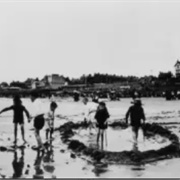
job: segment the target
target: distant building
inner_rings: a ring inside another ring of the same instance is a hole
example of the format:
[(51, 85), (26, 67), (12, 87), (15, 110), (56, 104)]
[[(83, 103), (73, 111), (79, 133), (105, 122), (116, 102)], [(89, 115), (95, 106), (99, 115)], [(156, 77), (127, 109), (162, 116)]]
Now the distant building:
[(38, 89), (45, 88), (45, 83), (41, 81), (35, 80), (33, 82), (32, 80), (31, 89)]
[(34, 87), (34, 81), (36, 80), (29, 78), (24, 82), (27, 87), (27, 88), (32, 89), (33, 85)]
[(175, 65), (174, 64), (175, 69), (175, 73), (176, 77), (180, 77), (180, 61), (178, 59)]
[(62, 87), (68, 85), (68, 84), (63, 76), (59, 76), (58, 74), (53, 74), (51, 75), (46, 76), (42, 79), (41, 83), (42, 82), (44, 83), (46, 87), (53, 89), (57, 89)]
[(53, 74), (51, 75), (46, 75), (42, 80), (36, 79), (38, 78), (34, 79), (28, 78), (25, 82), (26, 86), (30, 89), (57, 89), (63, 86), (69, 85), (68, 84), (63, 76), (59, 76), (58, 74)]

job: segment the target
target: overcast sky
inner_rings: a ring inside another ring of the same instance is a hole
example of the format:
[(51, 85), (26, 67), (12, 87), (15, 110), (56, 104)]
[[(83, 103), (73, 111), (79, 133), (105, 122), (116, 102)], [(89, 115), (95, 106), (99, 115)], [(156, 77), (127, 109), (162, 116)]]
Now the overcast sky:
[(29, 2), (25, 1), (0, 1), (0, 82), (5, 81), (9, 82), (13, 80), (18, 80), (22, 81), (29, 77), (37, 77), (41, 78), (47, 74), (56, 73), (71, 77), (78, 77), (84, 74), (93, 74), (97, 72), (121, 75), (133, 75), (140, 76), (153, 74), (156, 75), (161, 71), (174, 71), (173, 67), (177, 59), (180, 59), (180, 2), (149, 1), (99, 1), (48, 1)]

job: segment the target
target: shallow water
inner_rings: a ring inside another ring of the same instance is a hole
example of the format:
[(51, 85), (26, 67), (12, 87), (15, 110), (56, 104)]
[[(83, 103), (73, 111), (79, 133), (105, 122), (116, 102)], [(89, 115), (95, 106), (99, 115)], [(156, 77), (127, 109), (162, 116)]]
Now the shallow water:
[[(130, 127), (126, 129), (115, 129), (109, 128), (105, 131), (104, 136), (103, 150), (108, 151), (116, 152), (125, 151), (129, 151), (134, 150), (135, 146), (133, 139), (131, 127)], [(138, 145), (138, 150), (142, 152), (143, 151), (153, 150), (157, 150), (166, 146), (170, 144), (171, 142), (166, 138), (162, 137), (159, 135), (152, 136), (151, 138), (144, 138), (142, 131), (143, 130), (139, 130)], [(91, 131), (92, 135), (88, 134), (86, 129), (82, 129), (75, 132), (78, 133), (74, 136), (73, 137), (72, 139), (81, 141), (82, 142), (87, 146), (95, 147), (96, 148), (98, 147), (102, 144), (100, 144), (97, 146), (96, 140), (97, 136), (96, 134), (97, 134), (95, 130)], [(101, 147), (100, 147), (101, 149), (103, 148)]]
[[(17, 150), (17, 159), (15, 156), (15, 152), (0, 152), (0, 177), (4, 177), (9, 178), (15, 176), (15, 172), (21, 174), (20, 177), (42, 177), (46, 178), (77, 177), (103, 177), (107, 178), (112, 177), (180, 177), (180, 173), (179, 169), (180, 163), (180, 159), (178, 158), (156, 162), (141, 166), (113, 165), (107, 165), (107, 167), (101, 167), (94, 166), (88, 157), (79, 157), (71, 158), (71, 151), (67, 149), (67, 146), (61, 142), (60, 135), (57, 131), (55, 134), (55, 139), (53, 142), (53, 151), (38, 156), (37, 152), (28, 147), (22, 153), (20, 149)], [(174, 124), (179, 122), (180, 117), (179, 108), (180, 101), (166, 101), (161, 98), (142, 98), (147, 119), (148, 122), (159, 122), (172, 123), (164, 125), (180, 137), (180, 124)], [(133, 143), (130, 128), (123, 130), (119, 129), (115, 130), (108, 128), (107, 134), (108, 144), (104, 146), (105, 150), (112, 151), (116, 151), (131, 150), (133, 147)], [(80, 102), (75, 103), (72, 99), (64, 100), (58, 99), (58, 108), (55, 114), (60, 114), (64, 119), (56, 118), (55, 127), (58, 127), (65, 122), (72, 120), (76, 122), (82, 120), (82, 114), (83, 104)], [(0, 146), (11, 146), (13, 139), (13, 135), (12, 112), (8, 112), (0, 115)], [(111, 121), (124, 118), (126, 111), (130, 105), (131, 99), (123, 99), (118, 102), (106, 102), (109, 111), (111, 115), (109, 122)], [(143, 151), (152, 149), (156, 149), (168, 145), (168, 140), (159, 136), (152, 138), (143, 140), (143, 136), (140, 132), (139, 143), (139, 150)], [(73, 137), (94, 147), (96, 143), (96, 131), (91, 137), (86, 130), (80, 130), (79, 134)], [(26, 120), (25, 131), (26, 129), (26, 137), (30, 146), (36, 145), (32, 124), (28, 124)], [(0, 102), (0, 109), (11, 105), (13, 100), (1, 97)], [(31, 109), (31, 103), (29, 99), (23, 99), (23, 103), (30, 112)], [(44, 106), (44, 110), (47, 111), (49, 104), (48, 99), (43, 99)], [(22, 144), (20, 131), (18, 135), (19, 140), (18, 143)], [(13, 168), (13, 163), (20, 168), (19, 170)], [(45, 132), (42, 132), (43, 139), (45, 139)]]

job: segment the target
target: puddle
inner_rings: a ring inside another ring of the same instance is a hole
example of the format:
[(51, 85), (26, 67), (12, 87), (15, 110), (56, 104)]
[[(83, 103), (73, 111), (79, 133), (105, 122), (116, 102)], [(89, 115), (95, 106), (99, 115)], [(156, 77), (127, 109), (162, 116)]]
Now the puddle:
[[(113, 152), (128, 151), (134, 150), (135, 146), (132, 135), (131, 127), (130, 127), (126, 129), (117, 129), (108, 128), (105, 135), (104, 136), (104, 150)], [(142, 130), (139, 131), (138, 144), (138, 150), (140, 151), (157, 150), (166, 146), (170, 144), (171, 142), (166, 138), (159, 135), (156, 135), (151, 137), (147, 139), (146, 137), (144, 138)], [(91, 136), (89, 133), (86, 129), (76, 130), (76, 135), (71, 138), (75, 140), (78, 140), (86, 145), (86, 146), (91, 147), (97, 148), (96, 137), (97, 139), (97, 134), (95, 130), (92, 131), (93, 134)]]

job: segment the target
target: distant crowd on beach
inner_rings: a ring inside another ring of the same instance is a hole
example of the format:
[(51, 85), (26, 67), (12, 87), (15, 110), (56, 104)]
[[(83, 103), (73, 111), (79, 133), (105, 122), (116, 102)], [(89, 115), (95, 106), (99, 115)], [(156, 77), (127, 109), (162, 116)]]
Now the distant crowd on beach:
[[(37, 146), (31, 147), (36, 150), (45, 151), (46, 149), (45, 145), (51, 144), (54, 138), (53, 136), (54, 132), (55, 111), (58, 107), (55, 97), (51, 96), (49, 103), (49, 109), (47, 113), (43, 109), (43, 104), (42, 104), (38, 94), (34, 92), (35, 93), (31, 93), (30, 100), (31, 98), (32, 107), (30, 112), (23, 104), (20, 96), (18, 95), (14, 96), (12, 106), (4, 108), (0, 112), (0, 114), (4, 113), (11, 110), (15, 114), (13, 115), (14, 133), (14, 142), (13, 142), (15, 149), (17, 146), (17, 137), (18, 129), (20, 126), (22, 137), (23, 142), (24, 140), (24, 146), (28, 143), (25, 137), (25, 132), (24, 113), (25, 113), (29, 123), (33, 123), (35, 137), (37, 142)], [(89, 135), (93, 134), (91, 133), (92, 129), (95, 129), (97, 133), (97, 146), (101, 141), (101, 148), (103, 145), (105, 140), (107, 144), (107, 136), (108, 120), (110, 116), (109, 110), (104, 101), (100, 101), (98, 97), (95, 96), (91, 102), (88, 97), (83, 97), (82, 101), (86, 108), (83, 110), (81, 115), (83, 115), (82, 121), (88, 125), (89, 129)], [(138, 93), (135, 93), (132, 100), (132, 104), (127, 111), (124, 121), (126, 124), (130, 124), (132, 128), (133, 137), (135, 144), (137, 144), (138, 134), (140, 128), (142, 127), (146, 120), (144, 110), (142, 106), (141, 100), (139, 97)], [(41, 136), (41, 129), (45, 129), (46, 142), (43, 142)]]
[(130, 98), (135, 95), (133, 94), (138, 91), (139, 96), (142, 97), (148, 97), (146, 98), (155, 97), (159, 97), (164, 98), (167, 100), (176, 100), (180, 99), (180, 91), (171, 89), (169, 90), (162, 90), (148, 89), (144, 90), (136, 89), (129, 88), (131, 89), (119, 89), (115, 88), (97, 89), (88, 88), (82, 89), (75, 88), (73, 89), (45, 89), (25, 90), (20, 91), (14, 90), (1, 90), (0, 93), (0, 97), (13, 97), (17, 94), (21, 94), (21, 96), (27, 98), (31, 96), (31, 91), (36, 91), (39, 95), (39, 97), (46, 98), (52, 95), (52, 93), (55, 97), (60, 98), (69, 98), (73, 97), (75, 101), (78, 101), (78, 96), (81, 97), (85, 97), (92, 98), (97, 96), (102, 99), (107, 99), (111, 101), (117, 101), (121, 99), (122, 98)]

